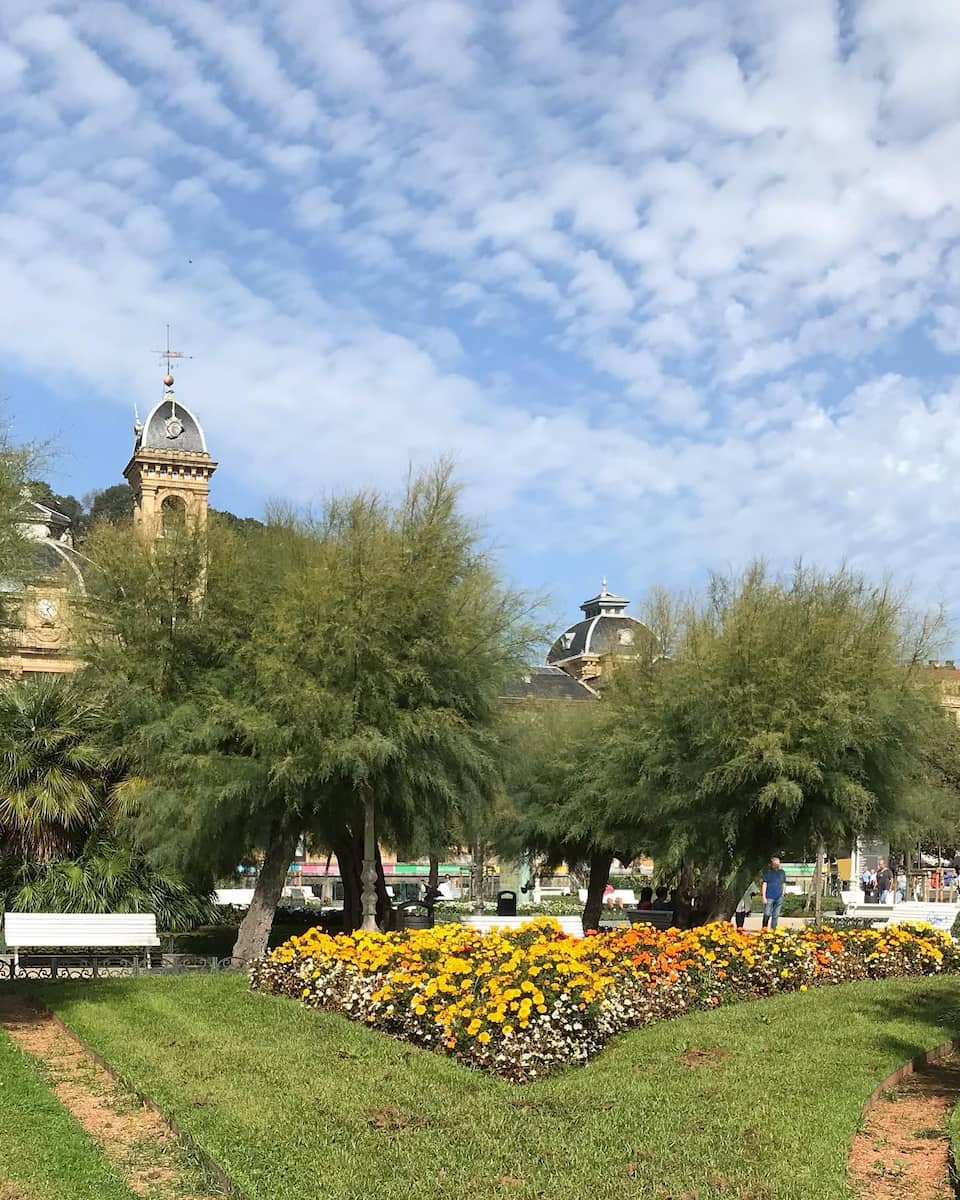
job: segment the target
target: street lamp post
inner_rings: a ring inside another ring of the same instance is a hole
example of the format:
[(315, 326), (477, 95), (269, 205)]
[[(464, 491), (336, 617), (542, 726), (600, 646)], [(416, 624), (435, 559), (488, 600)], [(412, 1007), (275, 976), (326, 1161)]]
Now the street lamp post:
[(376, 883), (377, 879), (376, 862), (375, 813), (373, 796), (367, 791), (364, 796), (364, 828), (363, 865), (361, 874), (362, 892), (361, 897), (362, 919), (361, 930), (370, 932), (377, 931), (376, 911), (377, 903)]

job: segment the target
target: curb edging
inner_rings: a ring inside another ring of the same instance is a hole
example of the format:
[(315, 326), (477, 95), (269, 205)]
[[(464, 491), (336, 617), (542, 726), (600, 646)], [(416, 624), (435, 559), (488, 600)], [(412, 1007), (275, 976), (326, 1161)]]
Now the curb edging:
[[(882, 1097), (925, 1067), (938, 1062), (956, 1052), (960, 1049), (960, 1038), (953, 1038), (919, 1054), (885, 1077), (874, 1089), (864, 1103), (862, 1109), (862, 1116), (866, 1116)], [(954, 1152), (952, 1137), (948, 1142), (947, 1155), (948, 1178), (952, 1194), (960, 1200), (960, 1170)]]
[(41, 1000), (35, 994), (27, 993), (28, 1000), (59, 1029), (88, 1055), (121, 1087), (135, 1096), (140, 1103), (158, 1116), (188, 1153), (197, 1160), (204, 1172), (233, 1200), (249, 1200), (246, 1194), (220, 1164), (216, 1162), (206, 1150), (201, 1147), (194, 1136), (183, 1129), (177, 1121), (168, 1115), (152, 1096), (134, 1084), (99, 1053), (88, 1046), (80, 1036)]

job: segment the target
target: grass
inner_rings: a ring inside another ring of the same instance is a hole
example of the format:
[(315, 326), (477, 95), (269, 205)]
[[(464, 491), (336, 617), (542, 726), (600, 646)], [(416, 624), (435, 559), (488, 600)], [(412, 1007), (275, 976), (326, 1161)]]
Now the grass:
[(879, 1080), (902, 1062), (960, 1030), (960, 980), (953, 978), (855, 984), (697, 1014), (622, 1036), (588, 1066), (519, 1088), (333, 1016), (308, 1012), (289, 1000), (250, 993), (240, 976), (195, 976), (169, 979), (55, 985), (45, 995), (57, 1012), (134, 1084), (152, 1095), (235, 1180), (249, 1200), (300, 1200), (309, 1195), (345, 1200), (384, 1194), (418, 1200), (465, 1196), (602, 1200), (687, 1198), (699, 1200), (836, 1200), (844, 1195), (845, 1160), (864, 1100)]
[(50, 1092), (39, 1069), (0, 1031), (0, 1200), (94, 1200), (131, 1200), (133, 1194), (104, 1159), (96, 1145)]

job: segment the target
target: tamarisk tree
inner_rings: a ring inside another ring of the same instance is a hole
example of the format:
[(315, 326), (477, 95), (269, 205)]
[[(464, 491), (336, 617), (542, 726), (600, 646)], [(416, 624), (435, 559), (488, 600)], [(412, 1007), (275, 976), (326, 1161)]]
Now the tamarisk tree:
[(262, 851), (262, 865), (252, 904), (239, 930), (234, 956), (244, 962), (263, 953), (296, 843), (305, 832), (336, 853), (345, 887), (345, 925), (386, 923), (388, 905), (377, 846), (383, 838), (402, 845), (492, 798), (500, 778), (494, 717), (503, 679), (527, 656), (530, 634), (526, 601), (503, 587), (460, 508), (449, 470), (443, 466), (413, 479), (397, 503), (369, 493), (331, 501), (316, 519), (275, 510), (264, 525), (239, 532), (214, 519), (204, 528), (182, 527), (148, 547), (127, 528), (95, 530), (88, 554), (100, 565), (88, 615), (89, 660), (112, 695), (118, 736), (147, 781), (140, 806), (139, 837), (197, 879), (225, 872), (252, 846)]
[(608, 776), (609, 820), (633, 826), (637, 839), (654, 851), (658, 864), (693, 884), (708, 916), (729, 916), (747, 884), (773, 852), (848, 845), (861, 833), (889, 831), (899, 816), (950, 784), (940, 748), (957, 743), (944, 734), (948, 717), (921, 669), (938, 621), (914, 617), (903, 598), (884, 586), (872, 586), (846, 569), (825, 575), (799, 566), (790, 578), (777, 579), (759, 562), (735, 579), (714, 578), (704, 599), (682, 612), (672, 657), (622, 667), (605, 702), (611, 709), (595, 751), (600, 771)]

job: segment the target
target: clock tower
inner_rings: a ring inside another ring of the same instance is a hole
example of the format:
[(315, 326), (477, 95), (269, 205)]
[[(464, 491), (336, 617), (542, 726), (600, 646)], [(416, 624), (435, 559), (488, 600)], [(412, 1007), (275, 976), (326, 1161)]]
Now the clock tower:
[(150, 537), (161, 536), (167, 522), (188, 519), (201, 524), (206, 520), (210, 480), (217, 466), (208, 452), (203, 431), (197, 418), (177, 400), (173, 390), (174, 378), (169, 372), (164, 378), (164, 397), (151, 411), (144, 422), (135, 424), (136, 441), (133, 454), (123, 473), (134, 493), (134, 522)]

